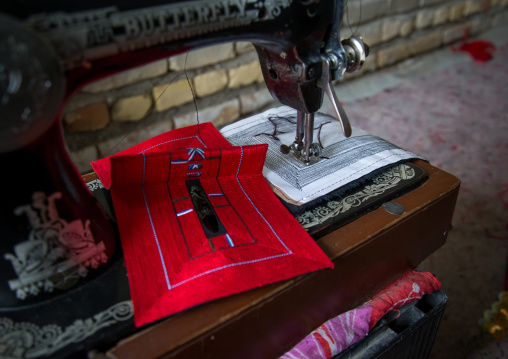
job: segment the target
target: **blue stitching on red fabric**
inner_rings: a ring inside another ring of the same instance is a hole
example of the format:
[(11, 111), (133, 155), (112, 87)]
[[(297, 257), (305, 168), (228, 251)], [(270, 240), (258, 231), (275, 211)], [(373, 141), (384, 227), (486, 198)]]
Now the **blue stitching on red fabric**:
[(144, 189), (145, 177), (145, 170), (146, 158), (144, 152), (143, 154), (143, 170), (142, 187), (142, 191), (147, 211), (152, 228), (161, 261), (168, 289), (169, 290), (171, 290), (171, 284), (170, 284), (166, 267), (162, 253), (159, 243), (157, 235), (155, 230), (154, 225), (146, 197)]
[(226, 234), (225, 236), (228, 242), (231, 247), (234, 247), (234, 244), (230, 236), (228, 235), (230, 234)]
[(207, 148), (207, 147), (201, 139), (197, 136), (188, 136), (190, 137), (181, 138), (170, 140), (154, 145), (139, 152), (138, 153), (138, 154), (143, 153), (146, 151), (164, 144), (180, 140), (183, 140), (192, 138), (196, 138), (202, 143), (205, 148)]
[(175, 215), (179, 216), (189, 213), (193, 211), (193, 209), (188, 209), (181, 212), (179, 212)]
[(285, 256), (293, 254), (282, 241), (268, 222), (262, 215), (247, 194), (241, 185), (239, 181), (238, 176), (239, 171), (243, 158), (243, 148), (244, 147), (240, 146), (241, 152), (241, 156), (240, 161), (237, 172), (236, 177), (238, 183), (243, 192), (252, 205), (267, 224), (283, 246), (285, 247), (288, 252), (286, 253), (270, 256), (252, 260), (245, 261), (241, 262), (233, 263), (206, 271), (184, 280), (173, 285), (173, 288), (175, 288), (186, 283), (190, 281), (211, 273), (228, 268), (236, 266), (254, 263), (260, 262)]
[(190, 281), (196, 279), (200, 277), (217, 271), (231, 267), (247, 264), (255, 263), (267, 260), (281, 257), (293, 254), (291, 253), (284, 253), (282, 254), (276, 255), (247, 261), (235, 263), (233, 263), (206, 271), (192, 277), (186, 279), (173, 285), (172, 289), (173, 288), (177, 287)]
[(236, 266), (260, 262), (285, 256), (292, 255), (292, 252), (279, 237), (270, 224), (260, 212), (249, 197), (240, 183), (238, 176), (243, 158), (243, 147), (240, 145), (241, 153), (240, 161), (236, 176), (237, 181), (244, 194), (257, 212), (269, 227), (280, 242), (288, 252), (286, 253), (270, 256), (236, 263), (232, 263), (206, 271), (172, 285), (170, 284), (163, 256), (159, 244), (153, 222), (148, 205), (144, 190), (145, 174), (145, 164), (146, 162), (145, 155), (143, 152), (143, 174), (142, 191), (146, 207), (158, 249), (164, 272), (168, 290), (170, 290), (186, 283), (190, 281), (211, 273), (228, 268)]
[(193, 160), (194, 156), (196, 153), (200, 155), (203, 160), (204, 158), (204, 150), (199, 148), (188, 148), (188, 153), (190, 157), (189, 157), (188, 161), (189, 161)]
[(254, 204), (250, 198), (245, 191), (238, 178), (239, 171), (242, 163), (243, 157), (243, 147), (239, 146), (241, 150), (241, 152), (240, 163), (239, 163), (236, 175), (236, 179), (238, 183), (244, 194), (250, 202), (251, 204), (257, 212), (265, 222), (270, 228), (273, 233), (284, 247), (290, 253), (288, 254), (292, 254), (292, 252), (285, 244), (280, 238), (274, 230), (272, 226), (270, 224), (260, 212)]

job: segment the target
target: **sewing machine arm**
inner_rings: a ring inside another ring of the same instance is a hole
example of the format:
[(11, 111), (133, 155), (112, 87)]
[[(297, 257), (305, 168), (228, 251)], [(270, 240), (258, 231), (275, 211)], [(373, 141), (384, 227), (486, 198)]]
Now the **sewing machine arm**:
[[(213, 44), (232, 41), (251, 41), (256, 47), (267, 88), (276, 100), (306, 114), (315, 113), (321, 106), (324, 92), (329, 93), (323, 86), (342, 76), (346, 70), (351, 69), (351, 53), (359, 58), (349, 47), (345, 50), (340, 41), (339, 32), (343, 9), (343, 0), (229, 0), (168, 2), (164, 1), (130, 1), (117, 4), (113, 1), (100, 2), (96, 1), (62, 1), (44, 2), (20, 0), (0, 6), (0, 16), (18, 43), (26, 47), (25, 51), (18, 55), (47, 58), (46, 62), (54, 62), (53, 69), (61, 64), (66, 76), (60, 76), (56, 70), (46, 74), (55, 90), (49, 89), (47, 99), (53, 103), (51, 116), (47, 110), (42, 115), (45, 119), (30, 118), (35, 122), (51, 123), (58, 107), (72, 94), (85, 84), (120, 71), (193, 49)], [(33, 61), (24, 68), (4, 69), (24, 77), (29, 76), (34, 66)], [(19, 109), (9, 108), (17, 94), (10, 95), (11, 101), (2, 107), (13, 114), (11, 122), (17, 121)], [(16, 49), (13, 45), (5, 56), (12, 56)], [(23, 63), (12, 61), (11, 65), (20, 67)], [(329, 69), (322, 71), (326, 61), (330, 64)], [(62, 86), (66, 88), (64, 95), (59, 95)], [(19, 91), (26, 101), (26, 92)], [(11, 123), (9, 127), (16, 128), (16, 123)], [(33, 39), (28, 39), (28, 34), (32, 34)], [(37, 107), (35, 103), (27, 106)]]

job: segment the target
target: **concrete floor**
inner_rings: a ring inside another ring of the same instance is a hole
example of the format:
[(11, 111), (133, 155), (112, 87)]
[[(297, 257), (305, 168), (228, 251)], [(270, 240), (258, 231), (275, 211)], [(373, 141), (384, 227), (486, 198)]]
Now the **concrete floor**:
[[(499, 292), (504, 291), (504, 280), (508, 247), (508, 240), (494, 240), (486, 234), (496, 231), (505, 233), (508, 208), (502, 206), (501, 202), (485, 205), (481, 190), (469, 188), (467, 181), (474, 176), (474, 168), (485, 169), (469, 162), (471, 157), (453, 160), (453, 155), (429, 152), (429, 161), (464, 180), (457, 206), (454, 222), (455, 229), (450, 234), (446, 245), (437, 251), (420, 265), (419, 269), (432, 272), (442, 281), (444, 291), (449, 297), (449, 301), (432, 354), (432, 358), (508, 358), (508, 340), (493, 340), (482, 331), (478, 321), (496, 299)], [(346, 112), (355, 114), (359, 109), (350, 107), (355, 105), (355, 101), (375, 97), (390, 89), (423, 76), (427, 77), (444, 70), (472, 61), (468, 54), (451, 51), (449, 47), (416, 59), (412, 59), (394, 67), (337, 85), (336, 90), (338, 97), (344, 104)], [(380, 121), (380, 123), (369, 123), (368, 131), (422, 155), (415, 143), (398, 144), (396, 134), (400, 129)], [(503, 157), (496, 161), (474, 157), (476, 161), (498, 163), (502, 169), (496, 178), (496, 185), (508, 187), (508, 172), (505, 168), (508, 161), (507, 138), (500, 140), (503, 149), (497, 154)], [(508, 25), (497, 27), (477, 37), (492, 41), (497, 47), (508, 43)], [(479, 146), (489, 147), (489, 140), (481, 133), (470, 133)], [(506, 128), (507, 119), (506, 114), (495, 120)], [(447, 118), (436, 118), (435, 128), (440, 128)], [(508, 78), (496, 79), (504, 88), (508, 88)], [(479, 220), (466, 211), (477, 207)], [(329, 103), (325, 102), (323, 110), (331, 114), (332, 109)], [(355, 126), (355, 117), (350, 115), (350, 120)], [(495, 172), (497, 167), (488, 169)], [(479, 103), (474, 106), (481, 106), (485, 103)], [(477, 99), (472, 96), (471, 103)], [(410, 130), (418, 131), (417, 127)]]

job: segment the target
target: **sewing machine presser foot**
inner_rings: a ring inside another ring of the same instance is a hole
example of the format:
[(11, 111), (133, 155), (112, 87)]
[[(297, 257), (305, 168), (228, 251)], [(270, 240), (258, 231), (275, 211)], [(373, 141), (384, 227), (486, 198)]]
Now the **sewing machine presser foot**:
[[(352, 73), (356, 72), (362, 67), (366, 57), (369, 52), (369, 47), (363, 41), (362, 37), (357, 38), (352, 37), (341, 42), (344, 48), (347, 59), (345, 66), (341, 66), (341, 62), (333, 52), (321, 55), (322, 76), (316, 82), (316, 86), (322, 90), (328, 97), (334, 110), (336, 117), (340, 124), (343, 133), (345, 137), (350, 137), (352, 133), (352, 129), (348, 117), (339, 100), (332, 86), (332, 81), (341, 77), (345, 72)], [(323, 147), (319, 144), (313, 142), (314, 118), (314, 113), (307, 113), (297, 110), (297, 125), (295, 141), (290, 145), (281, 145), (281, 152), (285, 154), (292, 153), (294, 157), (307, 165), (311, 164), (311, 159), (321, 158)]]

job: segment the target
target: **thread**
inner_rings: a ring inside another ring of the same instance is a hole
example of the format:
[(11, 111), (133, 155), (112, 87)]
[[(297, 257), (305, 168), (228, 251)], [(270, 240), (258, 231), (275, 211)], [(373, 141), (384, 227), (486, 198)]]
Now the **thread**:
[(362, 14), (362, 0), (358, 0), (360, 1), (360, 5), (359, 20), (356, 28), (353, 32), (349, 18), (349, 11), (348, 4), (349, 0), (346, 0), (344, 7), (346, 14), (346, 21), (348, 26), (351, 33), (351, 37), (355, 36), (359, 28), (360, 22), (361, 24)]
[(188, 83), (191, 92), (193, 97), (193, 100), (196, 112), (196, 118), (198, 134), (198, 138), (202, 141), (204, 142), (200, 135), (200, 129), (199, 114), (196, 97), (187, 72), (187, 61), (189, 53), (187, 52), (185, 59), (184, 66), (184, 73)]
[[(142, 119), (136, 122), (131, 132), (135, 131), (143, 120), (151, 113), (155, 106), (157, 102), (164, 94), (169, 87), (178, 77), (182, 73), (177, 73), (169, 82), (161, 93), (154, 101), (147, 110), (143, 116)], [(116, 148), (126, 139), (129, 134), (130, 133), (124, 133), (123, 137), (112, 147), (107, 151), (107, 154), (103, 156), (103, 158), (111, 155), (115, 153), (115, 148)], [(90, 172), (92, 170), (91, 166), (90, 168)]]

